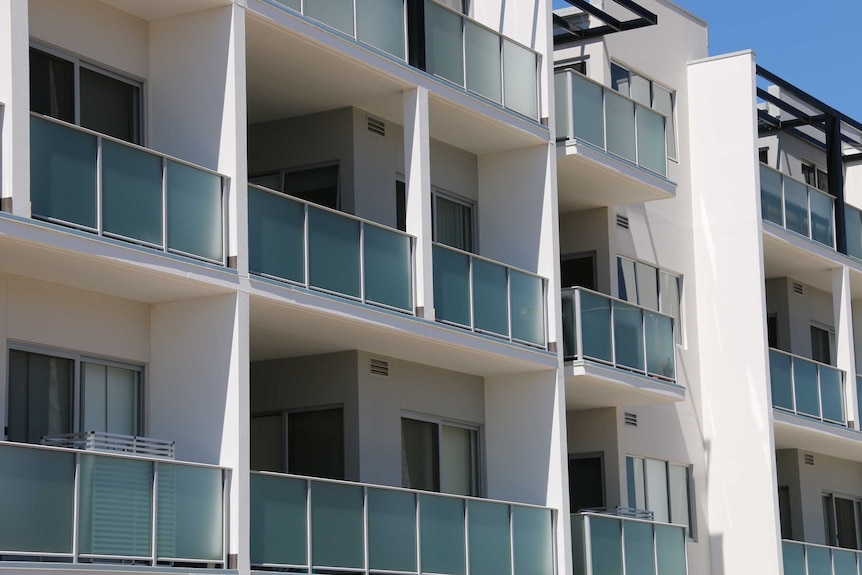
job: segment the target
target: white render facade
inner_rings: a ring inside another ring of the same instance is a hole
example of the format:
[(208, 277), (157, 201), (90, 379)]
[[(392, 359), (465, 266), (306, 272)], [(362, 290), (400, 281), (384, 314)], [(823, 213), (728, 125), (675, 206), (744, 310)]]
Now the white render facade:
[[(613, 22), (656, 16), (657, 25), (566, 40), (560, 24), (596, 31), (603, 23), (572, 8), (552, 14), (552, 0), (5, 0), (0, 5), (0, 399), (0, 572), (249, 572), (475, 575), (736, 574), (839, 575), (862, 572), (862, 520), (862, 454), (856, 381), (862, 274), (862, 199), (854, 161), (862, 126), (781, 86), (767, 88), (752, 52), (707, 58), (707, 24), (665, 0), (593, 3)], [(843, 144), (821, 136), (829, 118), (838, 118)], [(834, 165), (845, 174), (836, 193)]]

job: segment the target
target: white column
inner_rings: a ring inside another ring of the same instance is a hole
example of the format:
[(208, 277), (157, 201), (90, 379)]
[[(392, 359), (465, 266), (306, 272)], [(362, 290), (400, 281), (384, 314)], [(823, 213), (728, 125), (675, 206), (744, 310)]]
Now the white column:
[(832, 270), (834, 318), (836, 333), (836, 366), (846, 373), (844, 394), (845, 402), (845, 411), (848, 421), (854, 421), (854, 429), (860, 429), (860, 415), (857, 410), (856, 367), (853, 326), (852, 296), (850, 282), (850, 272), (848, 267), (844, 266)]
[(26, 217), (30, 217), (30, 144), (29, 121), (29, 29), (27, 2), (19, 1), (0, 2), (0, 195), (2, 199), (1, 209)]
[(419, 316), (434, 320), (432, 258), (432, 230), (431, 207), (429, 108), (427, 88), (418, 87), (404, 91), (404, 140), (406, 191), (406, 231), (417, 238), (415, 250), (416, 285), (416, 307)]

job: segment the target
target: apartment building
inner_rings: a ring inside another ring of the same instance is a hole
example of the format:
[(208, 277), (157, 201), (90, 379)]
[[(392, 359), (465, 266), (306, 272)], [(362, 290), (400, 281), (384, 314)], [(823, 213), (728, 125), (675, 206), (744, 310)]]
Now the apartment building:
[(249, 572), (484, 575), (857, 573), (862, 532), (862, 470), (854, 329), (862, 290), (862, 196), (856, 185), (862, 125), (762, 69), (751, 52), (708, 58), (707, 23), (664, 0), (582, 2), (554, 12), (551, 0), (9, 0), (0, 5), (0, 180), (0, 424), (0, 572)]

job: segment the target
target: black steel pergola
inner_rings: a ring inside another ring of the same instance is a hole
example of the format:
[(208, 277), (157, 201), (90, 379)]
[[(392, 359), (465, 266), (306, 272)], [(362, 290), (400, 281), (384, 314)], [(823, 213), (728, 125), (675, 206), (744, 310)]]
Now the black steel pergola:
[(589, 27), (589, 18), (564, 17), (553, 13), (553, 20), (556, 30), (560, 32), (554, 35), (554, 47), (588, 39), (600, 37), (608, 34), (656, 25), (658, 21), (657, 15), (644, 8), (632, 0), (605, 0), (614, 2), (631, 14), (633, 18), (622, 20), (612, 16), (607, 12), (589, 3), (589, 0), (566, 0), (567, 3), (582, 11), (574, 16), (588, 15), (595, 18), (601, 22), (601, 26)]

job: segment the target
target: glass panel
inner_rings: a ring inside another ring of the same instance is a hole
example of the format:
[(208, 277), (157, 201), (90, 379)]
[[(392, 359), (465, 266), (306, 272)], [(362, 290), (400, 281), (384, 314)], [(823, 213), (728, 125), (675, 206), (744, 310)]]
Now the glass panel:
[(429, 0), (425, 1), (426, 50), (426, 64), (427, 72), (444, 78), (462, 86), (464, 85), (462, 23), (462, 18), (458, 15)]
[(669, 514), (668, 489), (667, 466), (666, 462), (652, 459), (645, 459), (646, 487), (647, 508), (654, 512), (654, 519), (659, 522), (670, 522)]
[(833, 561), (834, 575), (857, 575), (856, 554), (849, 551), (833, 550)]
[[(571, 522), (572, 552), (573, 575), (587, 575), (586, 553), (585, 530), (585, 517), (580, 515), (571, 515)], [(516, 558), (518, 551), (516, 547)], [(517, 575), (521, 575), (520, 571)]]
[(369, 565), (372, 570), (416, 571), (416, 524), (415, 495), (410, 493), (369, 488), (367, 492), (368, 512), (368, 537)]
[(630, 95), (630, 74), (628, 70), (616, 64), (611, 63), (611, 84), (612, 88), (628, 96)]
[(534, 119), (538, 117), (537, 85), (537, 59), (534, 53), (504, 38), (503, 43), (504, 85), (505, 94), (504, 101), (506, 107)]
[(841, 377), (842, 373), (838, 370), (829, 368), (821, 365), (819, 369), (822, 412), (823, 418), (834, 422), (845, 423), (843, 403), (843, 387)]
[(439, 195), (434, 196), (434, 227), (435, 241), (461, 250), (470, 252), (473, 248), (472, 206), (463, 202), (451, 200)]
[(102, 141), (102, 223), (104, 231), (128, 238), (162, 246), (162, 161), (160, 157), (127, 146), (123, 146), (109, 141)]
[(428, 495), (419, 495), (420, 507), (421, 557), (423, 572), (457, 575), (465, 575), (465, 545), (464, 500)]
[(566, 361), (577, 358), (577, 339), (575, 311), (575, 290), (564, 290), (561, 294), (561, 304), (562, 302), (564, 357)]
[(809, 575), (832, 575), (831, 563), (830, 550), (826, 548), (810, 546), (807, 546), (806, 550), (808, 571)]
[(434, 245), (433, 250), (433, 275), (435, 314), (437, 319), (455, 323), (466, 326), (470, 326), (469, 256)]
[(792, 363), (795, 388), (796, 408), (797, 413), (809, 415), (819, 418), (821, 414), (819, 404), (816, 364), (800, 359), (794, 359)]
[(358, 39), (403, 60), (405, 56), (404, 5), (404, 0), (356, 0)]
[(304, 565), (307, 561), (307, 538), (306, 481), (297, 479), (254, 474), (250, 476), (250, 545), (252, 564)]
[(783, 540), (782, 547), (784, 570), (785, 575), (806, 575), (806, 570), (804, 554), (804, 549), (802, 545), (789, 542)]
[(366, 224), (364, 228), (364, 267), (365, 297), (367, 301), (383, 304), (410, 312), (413, 312), (412, 296), (413, 292), (412, 277), (411, 238), (383, 228)]
[(269, 193), (249, 187), (248, 194), (249, 228), (249, 267), (250, 271), (269, 275), (304, 284), (304, 204), (279, 195)]
[(572, 109), (574, 125), (574, 136), (601, 148), (605, 147), (603, 102), (603, 88), (598, 85), (575, 73), (569, 75), (572, 81)]
[(763, 219), (777, 224), (783, 227), (783, 219), (781, 177), (780, 173), (761, 165), (760, 170), (761, 201), (762, 215)]
[(685, 466), (674, 464), (669, 464), (669, 480), (670, 502), (671, 513), (670, 522), (679, 525), (690, 526), (689, 503), (690, 505), (689, 488), (689, 468)]
[(625, 569), (626, 575), (655, 575), (655, 552), (653, 544), (653, 528), (651, 524), (631, 521), (623, 521), (625, 553)]
[(63, 553), (72, 553), (72, 538), (73, 524), (75, 455), (71, 453), (2, 445), (0, 449), (0, 507), (3, 511), (3, 517), (0, 523), (0, 551)]
[(833, 210), (833, 202), (831, 196), (822, 193), (810, 191), (811, 217), (811, 239), (830, 247), (834, 247), (833, 237), (834, 233)]
[(774, 350), (769, 350), (770, 372), (770, 378), (772, 394), (772, 402), (774, 407), (778, 407), (794, 411), (792, 382), (791, 377), (791, 357)]
[(674, 319), (674, 339), (677, 343), (681, 343), (682, 326), (679, 321), (681, 316), (680, 311), (680, 291), (679, 278), (672, 274), (662, 271), (659, 272), (660, 288), (660, 311), (666, 314), (671, 315)]
[(73, 360), (14, 350), (10, 350), (9, 384), (8, 435), (9, 440), (34, 443), (40, 443), (43, 436), (72, 433), (72, 393), (74, 364)]
[(583, 353), (585, 357), (595, 359), (609, 363), (613, 361), (613, 354), (611, 346), (611, 301), (598, 295), (586, 292), (580, 292), (581, 310), (581, 332), (583, 339)]
[(218, 176), (181, 164), (168, 160), (167, 165), (167, 195), (168, 245), (170, 249), (216, 261), (223, 261), (223, 220), (222, 179)]
[(305, 15), (328, 25), (350, 36), (354, 36), (353, 12), (352, 5), (342, 0), (313, 0), (304, 2)]
[[(514, 555), (514, 575), (553, 575), (552, 527), (550, 511), (541, 509), (512, 506), (513, 551)], [(575, 536), (573, 527), (573, 542)]]
[[(659, 310), (658, 291), (658, 271), (655, 267), (639, 262), (635, 262), (637, 287), (637, 303), (644, 307), (655, 310)], [(629, 297), (628, 301), (632, 301)]]
[(96, 138), (88, 134), (35, 117), (31, 117), (31, 160), (31, 207), (33, 215), (52, 218), (96, 229)]
[(623, 561), (621, 527), (620, 519), (590, 516), (588, 522), (590, 532), (593, 574), (598, 575), (614, 575), (623, 573)]
[(441, 430), (440, 461), (440, 488), (442, 492), (459, 495), (473, 496), (477, 495), (476, 466), (476, 431), (465, 428), (443, 425)]
[(86, 431), (98, 431), (131, 436), (139, 434), (138, 419), (139, 373), (133, 370), (105, 366), (86, 362), (82, 365), (81, 430)]
[(272, 0), (275, 2), (298, 11), (301, 9), (301, 0)]
[(628, 506), (637, 509), (647, 509), (645, 485), (644, 459), (639, 457), (627, 457), (626, 460)]
[(570, 114), (571, 104), (568, 91), (572, 75), (568, 72), (554, 74), (555, 108), (556, 112), (555, 119), (555, 129), (557, 139), (570, 139), (574, 136), (569, 131)]
[(360, 225), (358, 221), (335, 213), (308, 206), (308, 247), (309, 285), (329, 291), (354, 297), (360, 297)]
[(110, 555), (140, 557), (151, 556), (153, 492), (153, 463), (146, 461), (82, 454), (80, 461), (79, 513), (78, 536), (79, 552), (84, 555)]
[(363, 495), (361, 486), (312, 482), (311, 486), (312, 564), (329, 567), (362, 568), (364, 560), (363, 521)]
[(618, 267), (618, 281), (619, 299), (631, 302), (636, 304), (638, 300), (637, 286), (635, 278), (635, 262), (630, 260), (618, 257), (617, 259)]
[(466, 88), (496, 102), (500, 103), (502, 98), (501, 57), (500, 37), (492, 32), (468, 21), (465, 24), (466, 60)]
[(656, 549), (658, 573), (662, 575), (686, 575), (687, 571), (686, 565), (685, 538), (684, 531), (680, 528), (657, 524), (655, 526)]
[(845, 229), (847, 248), (847, 254), (858, 259), (862, 259), (862, 215), (859, 210), (849, 205), (845, 204), (845, 220), (846, 224)]
[(509, 336), (509, 330), (507, 272), (506, 267), (474, 258), (473, 263), (472, 276), (474, 329), (489, 332), (505, 336)]
[(785, 199), (786, 229), (802, 234), (808, 238), (809, 234), (807, 192), (807, 187), (802, 184), (783, 177)]
[(670, 158), (676, 158), (675, 125), (673, 111), (673, 94), (667, 90), (657, 85), (653, 84), (653, 108), (655, 109), (666, 117), (665, 126), (667, 156)]
[(287, 434), (288, 446), (288, 472), (293, 474), (334, 479), (344, 479), (344, 437), (343, 408), (338, 408), (289, 413)]
[(541, 346), (545, 346), (545, 314), (543, 296), (543, 282), (541, 278), (522, 273), (514, 270), (510, 270), (510, 292), (512, 337), (517, 340), (526, 342)]
[(636, 74), (632, 73), (630, 75), (630, 97), (637, 102), (648, 107), (652, 104), (650, 81)]
[(183, 465), (158, 463), (158, 479), (157, 552), (159, 557), (221, 562), (223, 553), (223, 479), (221, 470)]
[(643, 313), (640, 309), (624, 303), (616, 302), (613, 308), (613, 316), (615, 360), (616, 365), (630, 368), (639, 371), (645, 371), (643, 329), (642, 323)]
[(81, 66), (79, 79), (80, 99), (80, 126), (133, 143), (140, 143), (140, 87), (105, 75)]
[(29, 54), (30, 96), (30, 109), (34, 112), (56, 118), (71, 123), (75, 122), (75, 108), (74, 67), (73, 63), (31, 48)]
[(439, 490), (439, 441), (438, 428), (436, 424), (402, 417), (401, 423), (402, 441), (402, 487), (432, 491)]
[(670, 379), (675, 379), (673, 331), (673, 322), (670, 318), (649, 312), (644, 312), (646, 349), (647, 357), (647, 369), (649, 373)]
[(663, 117), (649, 109), (637, 106), (637, 155), (639, 165), (659, 174), (665, 176), (667, 172), (667, 157), (665, 147), (666, 140), (665, 135), (665, 121)]
[(470, 575), (502, 575), (511, 573), (511, 559), (509, 517), (509, 505), (483, 502), (473, 500), (468, 502), (469, 544)]
[(632, 162), (636, 162), (635, 133), (635, 116), (634, 103), (610, 91), (605, 91), (606, 126), (607, 132), (607, 150)]

